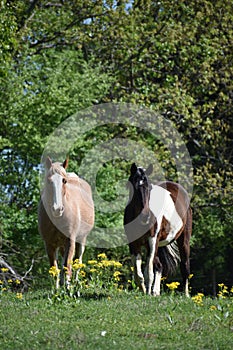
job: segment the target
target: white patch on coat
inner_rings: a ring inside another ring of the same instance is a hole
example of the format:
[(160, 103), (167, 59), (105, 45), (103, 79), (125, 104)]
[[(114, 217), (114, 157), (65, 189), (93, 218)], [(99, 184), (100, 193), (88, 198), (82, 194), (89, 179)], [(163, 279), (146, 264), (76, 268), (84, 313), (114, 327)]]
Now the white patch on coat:
[(161, 187), (156, 185), (152, 185), (152, 188), (150, 194), (150, 198), (149, 205), (150, 209), (156, 218), (157, 220), (157, 225), (156, 236), (160, 230), (163, 216), (164, 216), (170, 225), (170, 229), (167, 236), (165, 240), (159, 242), (159, 247), (165, 246), (171, 242), (175, 237), (178, 232), (182, 227), (183, 223), (181, 218), (177, 212), (173, 201), (171, 195), (169, 191)]

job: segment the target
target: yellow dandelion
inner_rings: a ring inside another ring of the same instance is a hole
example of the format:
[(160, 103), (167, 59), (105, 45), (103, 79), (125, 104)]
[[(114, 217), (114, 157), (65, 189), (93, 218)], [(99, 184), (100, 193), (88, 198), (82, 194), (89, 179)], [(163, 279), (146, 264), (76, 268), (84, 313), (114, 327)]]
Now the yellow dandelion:
[(1, 271), (4, 273), (8, 271), (10, 269), (6, 268), (2, 267), (4, 268), (1, 268)]
[(107, 258), (107, 257), (105, 253), (101, 253), (96, 256), (100, 259), (106, 260)]
[(14, 281), (12, 279), (8, 279), (8, 283), (10, 284)]
[(198, 305), (202, 306), (203, 304), (203, 300), (204, 294), (202, 293), (198, 293), (198, 294), (192, 297), (192, 300)]
[(173, 282), (169, 284), (166, 284), (167, 287), (172, 291), (176, 289), (177, 289), (180, 284), (179, 282)]
[(85, 264), (77, 262), (74, 262), (72, 266), (74, 270), (78, 270), (82, 268), (85, 268)]
[(190, 274), (188, 277), (188, 279), (191, 279), (193, 276), (193, 274)]
[(93, 273), (97, 271), (97, 269), (93, 268), (91, 268), (90, 271), (90, 273)]
[(49, 274), (53, 277), (57, 277), (59, 275), (60, 271), (61, 270), (56, 267), (57, 266), (52, 266), (49, 270)]
[(23, 298), (23, 294), (21, 293), (16, 293), (16, 298), (17, 298), (21, 300)]
[(113, 266), (112, 263), (112, 261), (108, 260), (104, 260), (100, 263), (102, 266), (103, 267), (109, 267)]
[(19, 279), (17, 279), (16, 278), (15, 283), (19, 285), (21, 283)]
[(214, 305), (211, 305), (210, 308), (210, 310), (214, 311), (215, 310), (218, 308)]
[(3, 282), (4, 281), (0, 280), (0, 284), (3, 284)]
[(114, 261), (116, 262), (114, 262), (114, 267), (119, 268), (123, 267), (121, 266), (123, 265), (119, 262)]
[(88, 264), (90, 265), (94, 265), (98, 263), (97, 260), (88, 260)]
[(120, 281), (119, 275), (120, 277), (121, 273), (122, 272), (116, 271), (115, 271), (113, 275), (113, 276), (116, 281)]
[(86, 272), (82, 270), (83, 271), (80, 271), (79, 275), (82, 277), (86, 277)]

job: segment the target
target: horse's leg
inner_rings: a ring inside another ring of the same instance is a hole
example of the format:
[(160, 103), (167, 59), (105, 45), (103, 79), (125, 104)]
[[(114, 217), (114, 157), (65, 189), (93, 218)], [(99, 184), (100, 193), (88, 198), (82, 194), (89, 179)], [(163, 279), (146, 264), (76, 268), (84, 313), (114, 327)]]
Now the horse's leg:
[(154, 296), (159, 296), (160, 294), (161, 281), (162, 273), (162, 265), (160, 261), (158, 256), (155, 256), (154, 261), (153, 260), (155, 270), (154, 274), (155, 276), (154, 280), (153, 293)]
[[(76, 242), (75, 256), (74, 259), (75, 261), (77, 258), (80, 264), (82, 263), (82, 259), (85, 249), (85, 244), (80, 243)], [(79, 268), (76, 272), (75, 277), (76, 282), (78, 279), (78, 275), (80, 270)]]
[[(46, 241), (46, 249), (49, 261), (50, 267), (50, 268), (54, 266), (57, 270), (58, 269), (57, 256), (57, 248), (50, 244), (49, 245)], [(59, 286), (59, 273), (56, 278), (56, 287), (58, 290)]]
[(149, 237), (148, 239), (149, 247), (149, 253), (147, 261), (148, 279), (147, 294), (150, 295), (151, 295), (151, 291), (154, 280), (154, 258), (156, 250), (156, 244), (157, 236), (153, 237)]
[(183, 281), (183, 285), (185, 294), (188, 298), (189, 294), (189, 291), (188, 280), (190, 273), (190, 259), (189, 261), (190, 253), (190, 240), (191, 236), (192, 218), (192, 213), (190, 209), (189, 209), (187, 213), (187, 222), (185, 226), (184, 230), (180, 237), (177, 240), (177, 242), (180, 254), (181, 261), (180, 264), (180, 268)]
[(76, 242), (75, 258), (76, 259), (80, 260), (79, 261), (79, 263), (82, 263), (82, 259), (85, 249), (85, 244), (80, 243)]
[[(66, 276), (66, 280), (68, 286), (72, 276), (72, 265), (73, 259), (75, 252), (75, 240), (69, 238), (66, 242), (64, 258), (63, 265), (66, 269), (67, 267)], [(62, 269), (64, 270), (64, 268)], [(63, 272), (64, 275), (64, 271)]]
[(144, 278), (141, 267), (142, 263), (142, 257), (140, 253), (136, 254), (138, 255), (132, 255), (132, 261), (134, 269), (134, 273), (135, 279), (136, 284), (142, 289), (143, 293), (146, 293), (146, 289), (145, 285)]
[[(63, 268), (60, 274), (60, 285), (63, 286), (64, 282), (64, 273)], [(60, 246), (59, 251), (62, 257), (64, 263), (65, 249), (65, 247), (63, 247), (65, 246), (61, 247)]]

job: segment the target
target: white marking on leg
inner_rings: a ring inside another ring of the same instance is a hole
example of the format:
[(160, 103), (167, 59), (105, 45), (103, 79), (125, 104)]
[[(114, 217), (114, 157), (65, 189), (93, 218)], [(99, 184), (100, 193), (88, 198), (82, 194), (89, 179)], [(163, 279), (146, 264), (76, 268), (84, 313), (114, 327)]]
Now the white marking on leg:
[(144, 293), (146, 293), (146, 289), (144, 281), (144, 278), (141, 267), (142, 263), (142, 259), (141, 254), (137, 254), (136, 259), (136, 271), (135, 271), (137, 275), (138, 280), (139, 279), (141, 287)]
[[(80, 243), (78, 247), (78, 260), (81, 265), (82, 263), (82, 259), (85, 249), (85, 245)], [(81, 269), (77, 269), (75, 273), (75, 279), (76, 283), (78, 280), (78, 278), (80, 270)]]
[(160, 290), (161, 282), (162, 272), (156, 271), (155, 274), (155, 278), (153, 290), (153, 295), (155, 296), (159, 296), (160, 294)]
[(147, 292), (150, 296), (154, 278), (154, 260), (155, 250), (157, 235), (154, 237), (149, 237), (148, 242), (149, 240), (150, 254), (148, 260), (148, 288)]
[(191, 296), (189, 294), (189, 286), (188, 279), (186, 279), (185, 286), (185, 293), (186, 297), (187, 297)]

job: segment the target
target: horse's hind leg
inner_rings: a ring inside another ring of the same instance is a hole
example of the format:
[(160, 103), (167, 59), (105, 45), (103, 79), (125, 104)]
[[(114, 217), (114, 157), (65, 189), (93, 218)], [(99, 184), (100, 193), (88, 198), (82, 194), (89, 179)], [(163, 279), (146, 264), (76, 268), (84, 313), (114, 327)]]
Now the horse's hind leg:
[(81, 262), (82, 264), (82, 259), (85, 249), (85, 245), (77, 242), (76, 244), (75, 255), (75, 259), (78, 259), (80, 264)]
[(177, 239), (177, 243), (179, 248), (180, 256), (181, 260), (180, 265), (181, 275), (182, 275), (184, 291), (186, 296), (189, 296), (189, 290), (188, 283), (190, 272), (190, 242), (192, 227), (192, 213), (190, 208), (187, 213), (187, 222), (185, 226), (184, 230), (181, 236)]

